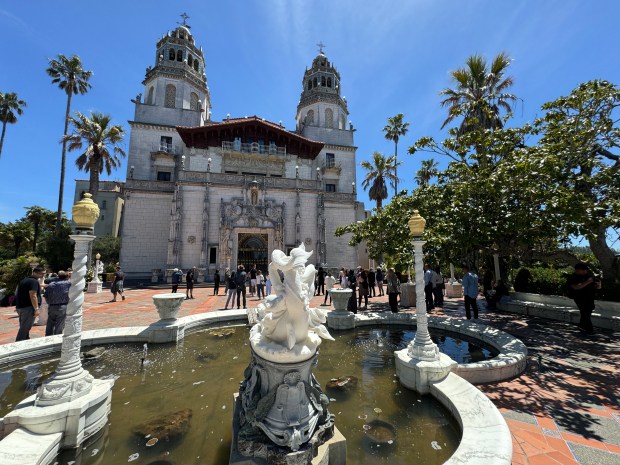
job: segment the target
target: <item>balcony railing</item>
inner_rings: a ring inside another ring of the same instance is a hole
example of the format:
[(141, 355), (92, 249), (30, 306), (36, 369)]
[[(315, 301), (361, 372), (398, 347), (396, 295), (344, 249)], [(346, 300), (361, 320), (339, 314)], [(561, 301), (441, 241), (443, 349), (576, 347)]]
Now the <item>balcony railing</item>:
[(244, 153), (250, 153), (272, 155), (286, 155), (286, 147), (278, 147), (273, 143), (267, 144), (263, 144), (255, 142), (251, 143), (243, 143), (239, 141), (222, 141), (222, 151), (232, 151)]
[(154, 152), (160, 152), (167, 153), (173, 155), (180, 155), (182, 152), (181, 148), (172, 144), (161, 142), (158, 144), (154, 144), (152, 148), (153, 153)]

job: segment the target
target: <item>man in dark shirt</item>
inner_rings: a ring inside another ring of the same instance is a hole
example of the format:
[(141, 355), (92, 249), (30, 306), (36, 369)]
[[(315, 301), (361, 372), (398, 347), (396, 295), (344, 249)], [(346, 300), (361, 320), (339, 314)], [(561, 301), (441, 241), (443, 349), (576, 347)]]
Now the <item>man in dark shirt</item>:
[(576, 263), (574, 273), (568, 279), (568, 285), (572, 293), (572, 296), (580, 312), (581, 319), (578, 326), (588, 334), (593, 336), (594, 332), (591, 319), (591, 315), (595, 307), (595, 291), (596, 287), (593, 273), (589, 269), (588, 265), (584, 263)]
[[(257, 271), (255, 263), (251, 268), (250, 273), (250, 293), (253, 297), (256, 291), (257, 279)], [(245, 304), (244, 307), (245, 309)]]
[(376, 275), (375, 271), (371, 268), (367, 273), (369, 289), (369, 297), (375, 297), (376, 295), (376, 291), (375, 287), (376, 283)]
[(317, 274), (317, 283), (316, 294), (314, 295), (320, 295), (325, 294), (325, 272), (323, 268), (319, 266)]
[(23, 279), (18, 286), (16, 294), (17, 298), (16, 308), (19, 315), (19, 328), (16, 339), (16, 342), (30, 339), (29, 334), (35, 319), (39, 314), (39, 310), (41, 302), (41, 288), (39, 282), (45, 275), (45, 269), (37, 266), (33, 270), (31, 276)]
[(58, 279), (49, 284), (45, 291), (45, 298), (48, 304), (48, 317), (45, 334), (47, 336), (61, 334), (64, 330), (67, 306), (69, 299), (69, 291), (71, 283), (65, 270), (58, 273)]
[(247, 274), (244, 270), (244, 266), (239, 264), (238, 269), (235, 278), (235, 283), (237, 286), (236, 293), (237, 291), (237, 301), (238, 309), (242, 308), (240, 300), (242, 294), (243, 298), (243, 308), (246, 308), (246, 280)]
[(214, 288), (213, 295), (219, 295), (220, 279), (220, 275), (219, 270), (216, 270), (214, 276)]

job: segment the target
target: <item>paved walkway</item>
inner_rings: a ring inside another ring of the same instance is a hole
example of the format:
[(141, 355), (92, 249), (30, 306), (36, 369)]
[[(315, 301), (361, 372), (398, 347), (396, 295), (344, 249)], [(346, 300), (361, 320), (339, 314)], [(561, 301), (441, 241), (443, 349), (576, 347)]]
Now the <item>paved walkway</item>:
[[(513, 465), (574, 465), (620, 465), (620, 407), (619, 403), (620, 345), (617, 334), (602, 329), (595, 337), (584, 337), (576, 327), (560, 322), (510, 314), (490, 313), (482, 310), (481, 322), (508, 332), (521, 339), (529, 349), (528, 366), (524, 374), (513, 380), (478, 386), (493, 400), (505, 417), (513, 436)], [(169, 288), (127, 289), (125, 302), (110, 303), (111, 294), (105, 290), (100, 294), (85, 294), (84, 313), (84, 330), (109, 327), (146, 325), (158, 318), (151, 299), (153, 294), (167, 292)], [(196, 298), (185, 302), (180, 312), (181, 316), (223, 309), (226, 297), (212, 295), (212, 289), (196, 288), (194, 294)], [(0, 343), (13, 342), (19, 323), (13, 308), (0, 308)], [(458, 317), (463, 316), (462, 300), (447, 299), (444, 308), (435, 310), (434, 314)], [(383, 310), (387, 308), (385, 297), (371, 299), (371, 310)], [(34, 327), (30, 337), (43, 337), (43, 327)], [(248, 295), (248, 306), (254, 306), (259, 300)], [(316, 306), (322, 303), (322, 297), (314, 297), (311, 304)]]

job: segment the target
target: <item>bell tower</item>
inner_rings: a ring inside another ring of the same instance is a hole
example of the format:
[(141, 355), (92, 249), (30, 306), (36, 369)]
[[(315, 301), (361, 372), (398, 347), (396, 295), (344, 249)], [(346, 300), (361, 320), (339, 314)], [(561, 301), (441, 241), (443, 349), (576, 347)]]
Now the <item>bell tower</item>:
[(297, 107), (296, 122), (297, 132), (304, 136), (315, 140), (326, 141), (327, 134), (347, 130), (347, 125), (348, 112), (346, 100), (341, 96), (341, 85), (340, 74), (327, 57), (323, 51), (324, 45), (319, 42), (319, 53), (314, 59), (310, 68), (306, 68), (302, 81), (302, 93)]
[(136, 108), (136, 121), (183, 126), (195, 126), (204, 125), (211, 117), (211, 105), (209, 89), (207, 83), (205, 63), (202, 47), (198, 48), (187, 22), (189, 16), (182, 14), (182, 19), (177, 28), (164, 34), (156, 43), (155, 64), (147, 68), (144, 82), (144, 97)]

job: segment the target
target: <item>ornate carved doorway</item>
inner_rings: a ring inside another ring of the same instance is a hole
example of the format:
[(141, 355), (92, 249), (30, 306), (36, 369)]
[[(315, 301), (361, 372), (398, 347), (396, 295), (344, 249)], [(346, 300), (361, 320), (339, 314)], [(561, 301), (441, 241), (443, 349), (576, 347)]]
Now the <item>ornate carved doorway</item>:
[(239, 233), (238, 238), (238, 243), (237, 264), (240, 265), (240, 264), (244, 265), (246, 272), (254, 265), (264, 273), (267, 271), (268, 263), (268, 234)]

